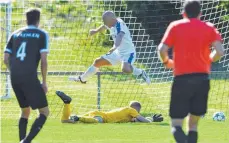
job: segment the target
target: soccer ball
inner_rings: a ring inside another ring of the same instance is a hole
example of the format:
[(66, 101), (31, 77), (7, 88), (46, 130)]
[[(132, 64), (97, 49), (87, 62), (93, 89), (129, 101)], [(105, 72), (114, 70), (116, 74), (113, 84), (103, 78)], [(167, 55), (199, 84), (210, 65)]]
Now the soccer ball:
[(213, 119), (215, 121), (225, 121), (226, 118), (224, 113), (222, 112), (216, 112), (215, 114), (214, 112)]

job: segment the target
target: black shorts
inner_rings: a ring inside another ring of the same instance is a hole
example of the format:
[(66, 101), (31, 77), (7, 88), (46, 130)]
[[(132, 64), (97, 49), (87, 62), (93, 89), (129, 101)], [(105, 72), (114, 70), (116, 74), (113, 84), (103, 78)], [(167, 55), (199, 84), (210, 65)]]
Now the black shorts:
[(48, 106), (47, 99), (44, 91), (41, 85), (39, 80), (36, 78), (29, 79), (29, 80), (27, 79), (22, 82), (18, 82), (13, 80), (11, 80), (13, 89), (17, 98), (19, 104), (21, 108), (31, 107), (34, 111), (34, 109), (39, 109)]
[(171, 118), (179, 118), (177, 119), (185, 118), (189, 113), (193, 115), (199, 116), (204, 115), (207, 111), (207, 107), (208, 95), (210, 88), (210, 82), (208, 76), (208, 74), (191, 74), (189, 75), (184, 75), (175, 77), (172, 85), (171, 98), (170, 105), (170, 109), (169, 113)]

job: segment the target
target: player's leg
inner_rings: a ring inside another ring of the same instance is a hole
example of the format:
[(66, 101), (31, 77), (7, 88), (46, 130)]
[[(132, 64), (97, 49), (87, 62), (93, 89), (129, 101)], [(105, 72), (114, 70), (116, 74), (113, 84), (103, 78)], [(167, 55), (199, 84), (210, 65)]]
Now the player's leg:
[(73, 123), (71, 119), (70, 121), (69, 118), (71, 114), (71, 106), (70, 104), (72, 100), (70, 96), (66, 95), (65, 93), (60, 91), (56, 91), (56, 95), (61, 98), (61, 99), (64, 103), (64, 106), (62, 112), (61, 122), (64, 123)]
[(187, 137), (184, 132), (182, 128), (183, 122), (184, 119), (172, 118), (171, 123), (171, 127), (172, 127), (171, 131), (177, 143), (186, 143), (187, 139)]
[(89, 112), (81, 116), (78, 116), (74, 115), (70, 117), (70, 121), (71, 120), (74, 122), (81, 121), (79, 122), (88, 123), (104, 123), (104, 118), (103, 114), (105, 113), (98, 111), (92, 111), (90, 112)]
[(22, 87), (24, 88), (23, 91), (24, 92), (29, 104), (33, 110), (38, 109), (39, 111), (39, 115), (32, 125), (32, 126), (29, 133), (25, 138), (23, 143), (30, 143), (37, 135), (41, 130), (41, 129), (45, 123), (49, 114), (49, 111), (47, 99), (45, 93), (42, 88), (40, 83), (38, 79), (31, 79), (31, 81), (26, 82), (24, 86)]
[(184, 132), (182, 128), (183, 120), (188, 114), (189, 112), (189, 106), (186, 105), (189, 105), (189, 99), (191, 95), (189, 91), (189, 86), (186, 81), (187, 80), (180, 80), (175, 77), (172, 87), (171, 97), (170, 104), (170, 109), (169, 113), (171, 118), (172, 133), (177, 143), (184, 143), (187, 141), (187, 137)]
[(197, 130), (198, 122), (200, 118), (200, 116), (191, 115), (191, 113), (188, 118), (188, 143), (197, 143), (198, 138), (198, 134)]
[(82, 83), (86, 83), (86, 82), (88, 79), (89, 78), (98, 72), (99, 68), (103, 66), (108, 66), (112, 65), (108, 59), (107, 61), (107, 57), (109, 58), (109, 56), (104, 56), (104, 57), (97, 58), (91, 66), (87, 69), (85, 73), (84, 73), (78, 77), (70, 77), (69, 80), (78, 81), (76, 82), (80, 81)]
[(21, 108), (21, 116), (19, 120), (19, 137), (20, 141), (24, 139), (26, 136), (27, 127), (29, 115), (30, 115), (30, 107), (25, 107), (27, 108)]
[(149, 77), (144, 70), (137, 68), (132, 64), (134, 63), (136, 58), (136, 54), (135, 53), (131, 53), (131, 54), (124, 57), (123, 58), (122, 66), (121, 69), (122, 67), (122, 72), (129, 74), (131, 74), (131, 73), (136, 76), (141, 76), (146, 83), (148, 84), (152, 83), (151, 82)]
[(89, 77), (90, 77), (98, 72), (99, 68), (103, 66), (110, 66), (111, 64), (108, 60), (102, 57), (98, 58), (97, 58), (92, 65), (88, 68), (86, 72), (80, 76), (82, 80), (83, 81), (87, 81)]
[(46, 107), (45, 107), (38, 109), (39, 111), (39, 116), (34, 122), (32, 125), (31, 129), (29, 133), (25, 138), (23, 143), (30, 143), (38, 134), (41, 130), (41, 129), (45, 123), (49, 114), (49, 109), (47, 105)]
[(19, 129), (19, 139), (20, 141), (24, 139), (26, 135), (28, 120), (30, 114), (30, 110), (28, 102), (27, 102), (23, 92), (21, 88), (21, 85), (19, 84), (14, 84), (12, 81), (12, 87), (14, 91), (20, 107), (21, 107), (21, 117), (20, 117), (18, 125)]
[(84, 115), (79, 117), (79, 121), (83, 122), (84, 123), (104, 123), (104, 118), (103, 120), (104, 115), (103, 114), (105, 113), (98, 111), (94, 111), (90, 112)]
[(97, 118), (88, 116), (81, 116), (80, 118), (79, 116), (79, 121), (85, 123), (99, 123), (99, 120)]
[(197, 80), (195, 85), (196, 87), (195, 93), (191, 100), (190, 109), (190, 113), (191, 113), (188, 119), (188, 143), (197, 143), (198, 137), (198, 129), (197, 131), (198, 122), (200, 118), (200, 116), (204, 115), (207, 111), (207, 107), (208, 95), (210, 89), (210, 85), (209, 80)]

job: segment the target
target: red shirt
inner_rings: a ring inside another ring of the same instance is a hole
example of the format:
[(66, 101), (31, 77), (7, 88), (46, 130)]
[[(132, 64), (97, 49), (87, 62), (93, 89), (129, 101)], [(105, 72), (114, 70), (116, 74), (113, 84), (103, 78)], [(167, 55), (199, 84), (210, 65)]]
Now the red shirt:
[(167, 30), (162, 40), (162, 42), (170, 47), (173, 47), (174, 69), (174, 74), (175, 76), (179, 75), (195, 73), (210, 73), (211, 64), (210, 55), (211, 51), (210, 48), (212, 43), (216, 41), (221, 41), (222, 39), (220, 34), (216, 28), (215, 29), (214, 25), (208, 22), (204, 22), (198, 19), (194, 18), (190, 19), (184, 18), (184, 19), (172, 22), (167, 29)]

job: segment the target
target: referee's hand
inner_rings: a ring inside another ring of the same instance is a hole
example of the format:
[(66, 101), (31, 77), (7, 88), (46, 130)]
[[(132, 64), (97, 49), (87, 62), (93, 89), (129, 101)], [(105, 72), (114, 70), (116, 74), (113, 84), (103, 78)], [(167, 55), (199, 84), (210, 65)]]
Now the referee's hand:
[(45, 93), (46, 95), (48, 91), (48, 88), (46, 83), (42, 83), (42, 87)]

